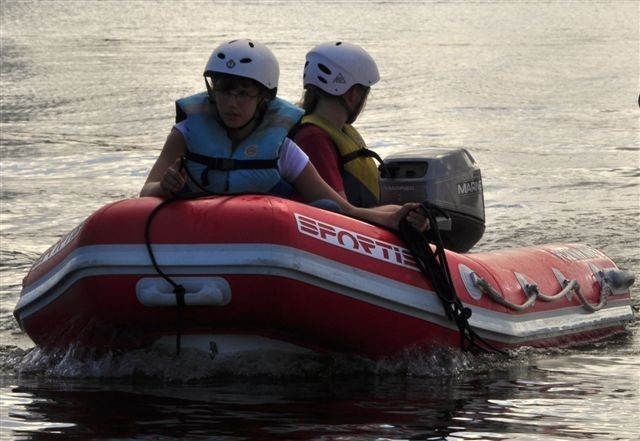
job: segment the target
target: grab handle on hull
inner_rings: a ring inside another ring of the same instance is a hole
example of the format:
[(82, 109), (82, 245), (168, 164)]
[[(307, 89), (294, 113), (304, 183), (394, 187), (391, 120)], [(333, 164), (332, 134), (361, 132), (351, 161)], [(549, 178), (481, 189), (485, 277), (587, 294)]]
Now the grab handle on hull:
[(577, 296), (584, 308), (589, 312), (595, 312), (603, 308), (606, 304), (610, 295), (626, 293), (635, 280), (633, 272), (612, 268), (603, 270), (592, 264), (591, 268), (600, 286), (600, 298), (597, 304), (591, 304), (581, 292), (579, 283), (575, 280), (567, 280), (558, 269), (552, 268), (555, 275), (562, 288), (557, 294), (549, 295), (540, 292), (537, 284), (529, 282), (525, 276), (519, 273), (514, 273), (527, 298), (522, 304), (516, 304), (506, 299), (488, 282), (464, 265), (458, 267), (464, 284), (472, 298), (479, 300), (482, 294), (486, 294), (495, 302), (516, 311), (521, 311), (532, 306), (537, 298), (546, 302), (557, 301), (564, 297), (571, 301), (573, 292)]
[[(528, 298), (522, 304), (516, 304), (507, 300), (485, 280), (480, 277), (477, 277), (476, 282), (476, 286), (489, 296), (493, 300), (497, 303), (516, 311), (521, 311), (530, 307), (534, 304), (538, 296), (537, 285), (533, 284), (533, 285), (527, 283), (523, 290)], [(563, 292), (562, 295), (566, 295)]]
[[(555, 294), (547, 294), (540, 292), (538, 285), (535, 283), (530, 283), (526, 277), (526, 276), (516, 272), (515, 275), (523, 290), (529, 298), (539, 299), (548, 302), (559, 300), (565, 296), (571, 300), (571, 292), (575, 289), (579, 289), (578, 282), (565, 279), (559, 282), (563, 289)], [(556, 270), (553, 267), (552, 269), (557, 276)]]
[[(223, 306), (228, 304), (231, 299), (231, 289), (229, 284), (224, 278), (216, 277), (179, 277), (172, 279), (177, 283), (185, 288), (184, 302), (185, 306)], [(139, 280), (136, 286), (136, 295), (140, 303), (149, 307), (172, 307), (177, 305), (176, 297), (173, 286), (164, 279), (160, 277), (147, 277)]]

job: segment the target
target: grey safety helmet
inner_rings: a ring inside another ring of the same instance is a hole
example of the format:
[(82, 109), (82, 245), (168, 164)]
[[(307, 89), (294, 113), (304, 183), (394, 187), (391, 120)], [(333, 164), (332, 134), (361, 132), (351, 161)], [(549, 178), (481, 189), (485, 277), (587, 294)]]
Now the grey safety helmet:
[(358, 84), (369, 87), (379, 81), (379, 74), (377, 66), (372, 57), (363, 49), (357, 45), (345, 42), (322, 43), (307, 52), (303, 76), (303, 86), (314, 85), (327, 93), (336, 96), (344, 95), (353, 85)]
[(252, 79), (265, 86), (267, 89), (275, 91), (277, 89), (279, 77), (279, 64), (273, 53), (265, 45), (249, 39), (239, 39), (227, 42), (220, 45), (213, 51), (206, 65), (204, 73), (204, 77), (210, 77), (217, 73), (226, 74)]

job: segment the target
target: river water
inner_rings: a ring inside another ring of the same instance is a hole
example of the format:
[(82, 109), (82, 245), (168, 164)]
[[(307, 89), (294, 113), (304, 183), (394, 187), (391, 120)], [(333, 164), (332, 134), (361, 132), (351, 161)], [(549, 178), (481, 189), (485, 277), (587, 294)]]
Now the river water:
[[(364, 45), (378, 62), (382, 79), (373, 89), (358, 126), (370, 145), (383, 156), (403, 151), (428, 154), (431, 148), (468, 148), (482, 167), (488, 229), (476, 248), (481, 251), (560, 241), (588, 243), (605, 252), (620, 266), (640, 274), (640, 123), (639, 98), (640, 3), (636, 1), (286, 1), (1, 1), (1, 146), (0, 439), (52, 439), (387, 440), (572, 439), (631, 440), (640, 438), (640, 331), (636, 321), (623, 336), (590, 346), (565, 350), (522, 350), (509, 359), (447, 352), (405, 355), (393, 360), (373, 361), (331, 356), (292, 358), (266, 353), (214, 362), (188, 351), (179, 359), (143, 351), (83, 360), (71, 353), (55, 357), (40, 352), (20, 330), (12, 315), (22, 279), (35, 259), (58, 238), (100, 206), (119, 199), (136, 196), (173, 122), (174, 99), (203, 90), (202, 70), (212, 48), (223, 40), (247, 36), (270, 45), (281, 63), (280, 96), (297, 102), (301, 95), (301, 73), (305, 52), (316, 43), (340, 39)], [(637, 287), (633, 305), (640, 307)]]

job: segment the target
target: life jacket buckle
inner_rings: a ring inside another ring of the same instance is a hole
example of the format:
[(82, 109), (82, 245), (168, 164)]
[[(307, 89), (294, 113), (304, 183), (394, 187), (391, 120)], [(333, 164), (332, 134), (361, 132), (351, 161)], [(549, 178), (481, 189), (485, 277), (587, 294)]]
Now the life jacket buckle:
[(236, 166), (235, 161), (234, 159), (226, 158), (216, 158), (215, 163), (215, 169), (217, 170), (228, 171), (235, 170)]

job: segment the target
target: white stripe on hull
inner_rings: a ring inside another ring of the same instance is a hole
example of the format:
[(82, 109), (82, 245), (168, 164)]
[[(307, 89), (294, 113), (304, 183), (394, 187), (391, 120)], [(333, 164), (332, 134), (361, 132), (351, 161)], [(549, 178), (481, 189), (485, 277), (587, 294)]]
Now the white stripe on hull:
[[(270, 275), (295, 280), (402, 314), (414, 317), (454, 330), (456, 326), (445, 317), (440, 301), (434, 292), (423, 289), (290, 247), (270, 244), (178, 245), (153, 245), (155, 259), (165, 273), (175, 275)], [(514, 343), (573, 334), (578, 332), (616, 326), (634, 318), (628, 299), (617, 301), (610, 299), (609, 304), (598, 313), (589, 314), (580, 306), (517, 315), (498, 312), (474, 306), (470, 324), (481, 336), (506, 343)], [(145, 246), (141, 245), (96, 245), (83, 247), (76, 250), (38, 282), (25, 288), (16, 308), (22, 321), (62, 295), (76, 282), (89, 276), (136, 275), (145, 276), (156, 275)]]

